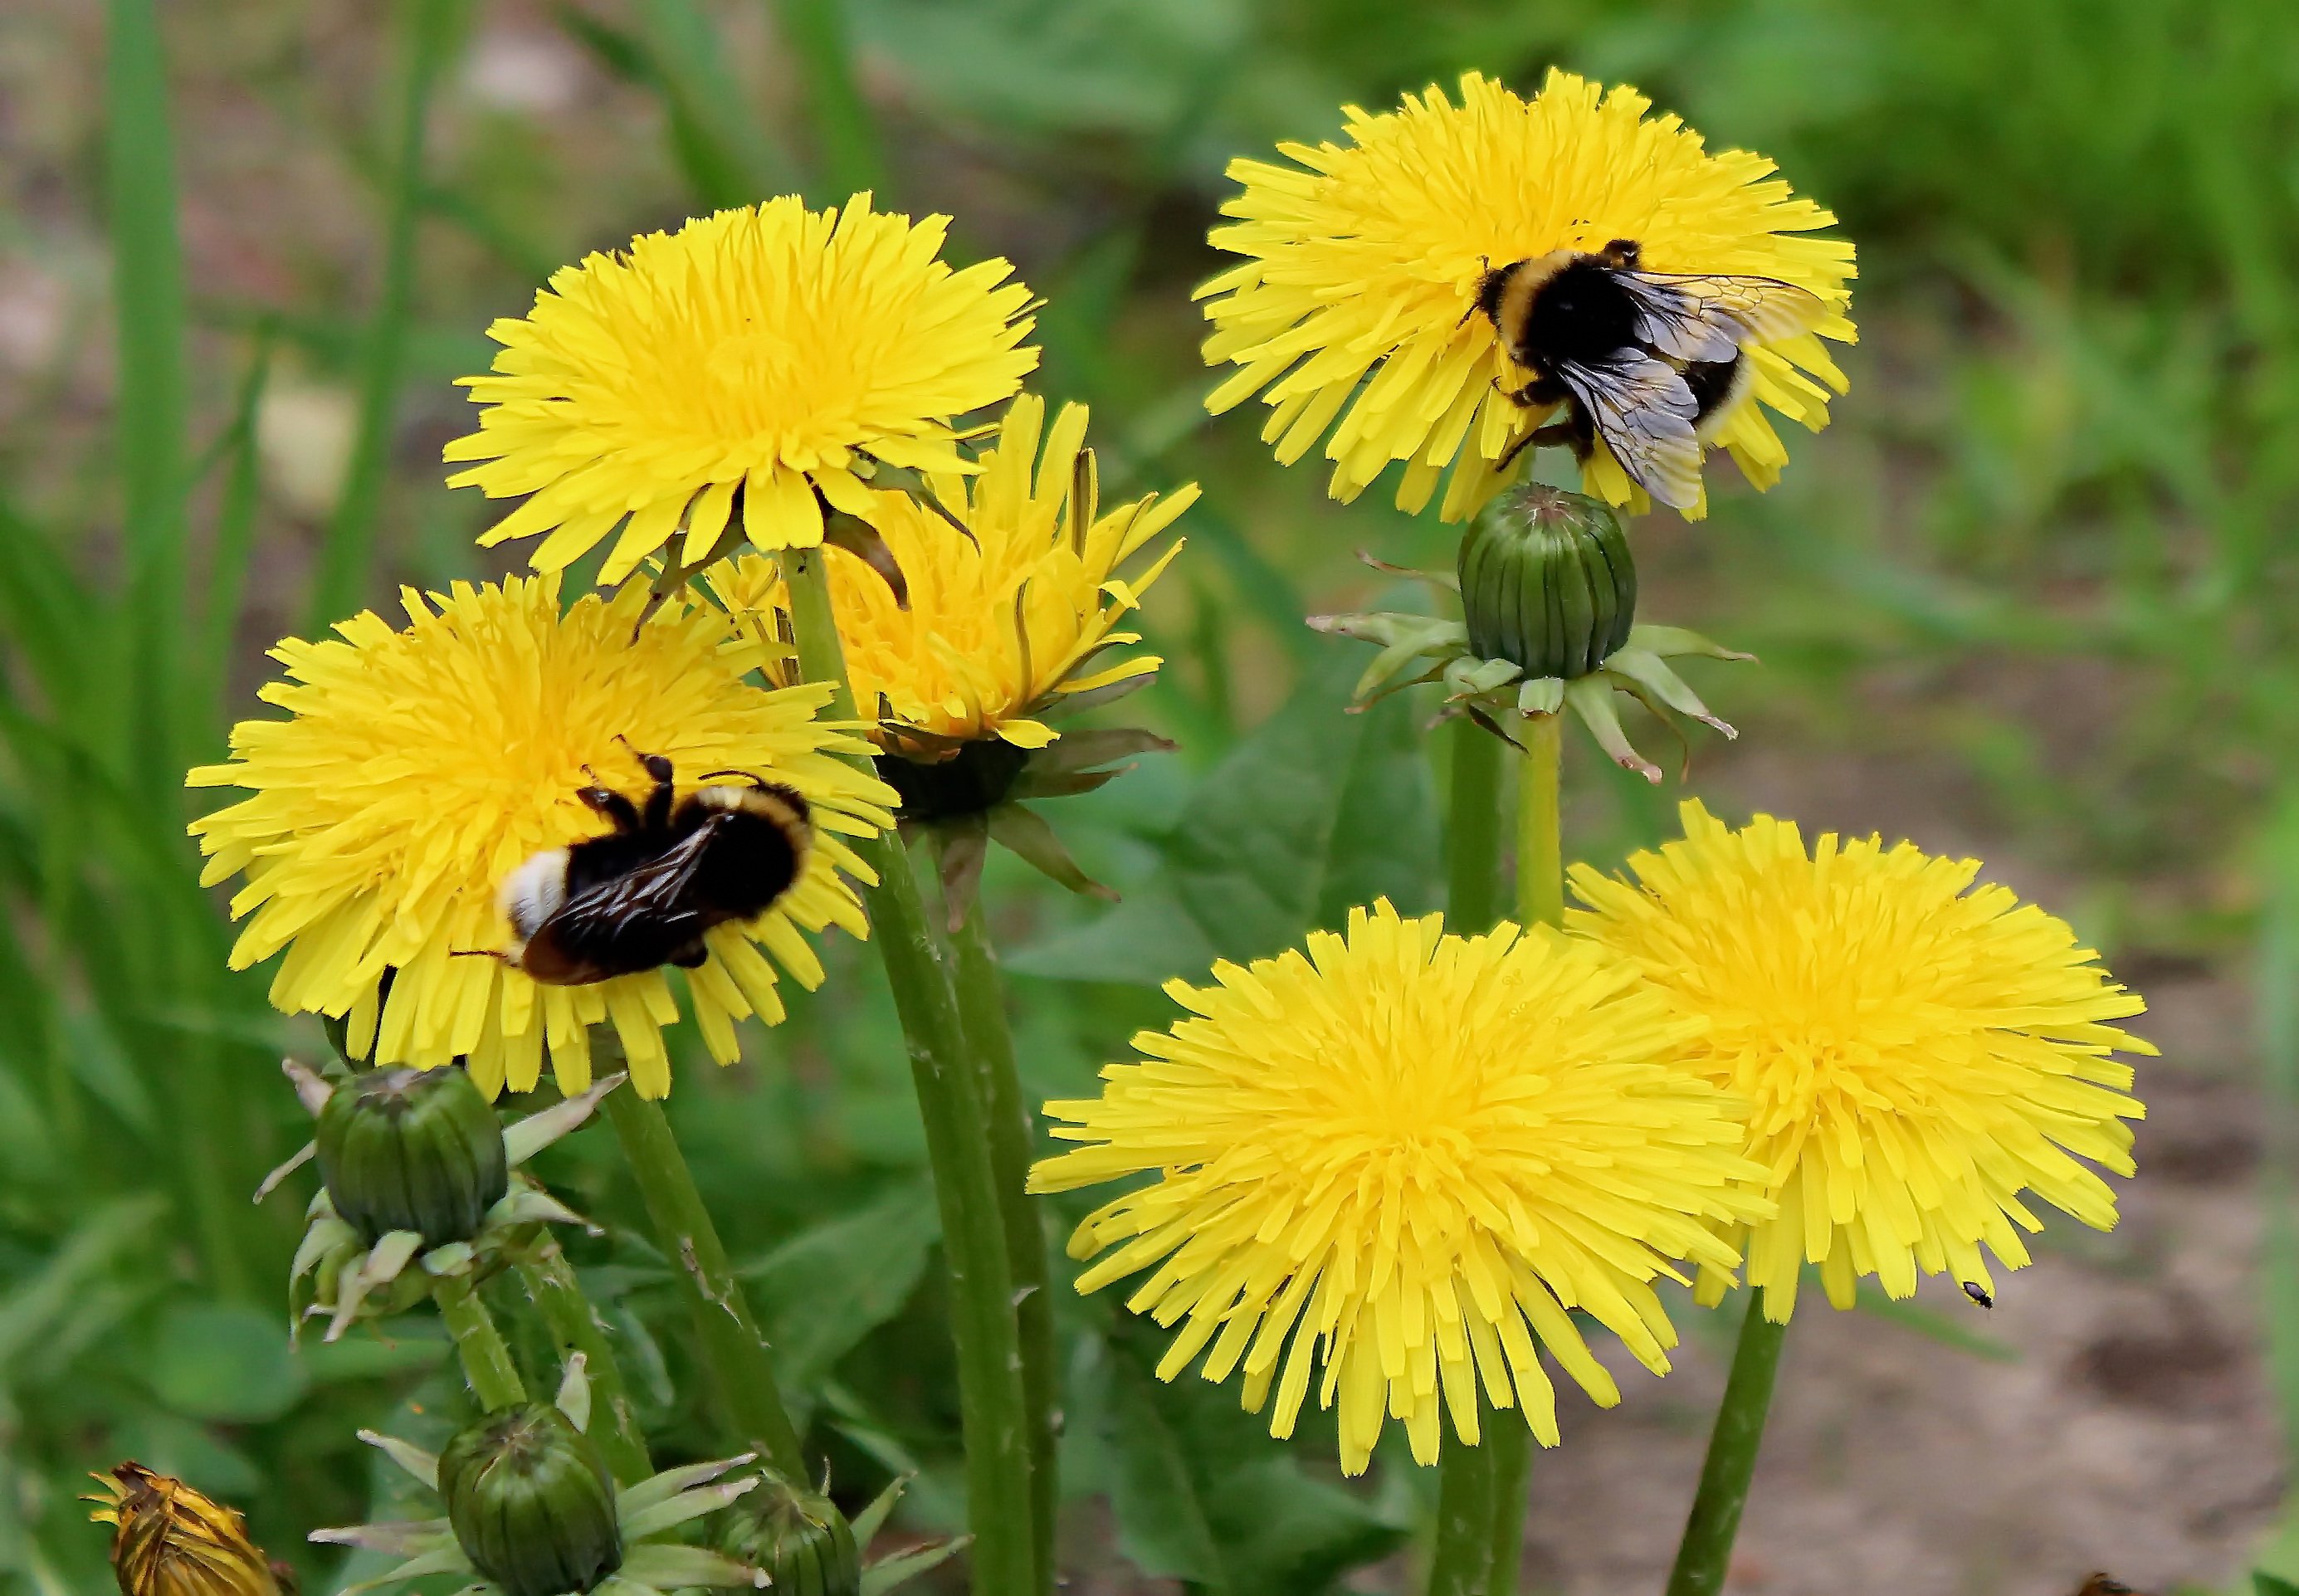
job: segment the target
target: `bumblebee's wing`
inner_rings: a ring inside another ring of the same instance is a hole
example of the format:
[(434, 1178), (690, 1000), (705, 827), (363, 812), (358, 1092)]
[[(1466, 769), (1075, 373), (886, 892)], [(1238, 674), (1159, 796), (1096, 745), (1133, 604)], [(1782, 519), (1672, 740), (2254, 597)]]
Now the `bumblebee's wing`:
[(1557, 377), (1631, 478), (1660, 503), (1682, 511), (1699, 501), (1701, 448), (1694, 428), (1698, 403), (1677, 368), (1639, 349), (1623, 349), (1598, 363), (1557, 362)]
[(1615, 276), (1637, 309), (1637, 338), (1656, 353), (1688, 362), (1717, 362), (1729, 361), (1744, 343), (1767, 342), (1811, 331), (1825, 312), (1825, 302), (1805, 289), (1783, 281), (1754, 276), (1669, 274), (1623, 270)]
[(635, 943), (676, 945), (709, 928), (692, 895), (692, 883), (718, 827), (706, 824), (657, 858), (571, 897), (546, 925), (552, 935), (568, 951), (607, 963), (610, 950), (634, 952)]

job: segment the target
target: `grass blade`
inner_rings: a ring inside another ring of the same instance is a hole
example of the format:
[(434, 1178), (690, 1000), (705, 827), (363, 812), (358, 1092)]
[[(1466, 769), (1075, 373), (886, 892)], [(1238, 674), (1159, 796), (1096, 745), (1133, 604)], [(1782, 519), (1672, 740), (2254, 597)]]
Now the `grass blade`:
[(655, 86), (665, 101), (680, 159), (702, 201), (718, 207), (746, 204), (799, 187), (794, 165), (748, 109), (752, 98), (729, 68), (726, 46), (698, 0), (643, 0), (638, 9), (646, 56)]
[(273, 332), (267, 327), (260, 328), (235, 407), (234, 418), (220, 445), (229, 463), (216, 527), (205, 595), (201, 610), (201, 642), (194, 661), (205, 673), (200, 699), (212, 725), (220, 730), (230, 719), (225, 698), (260, 499), (260, 466), (255, 424), (268, 383)]
[(175, 743), (183, 689), (177, 664), (183, 581), (186, 400), (184, 364), (185, 295), (164, 54), (154, 0), (108, 0), (106, 76), (107, 172), (118, 360), (118, 471), (121, 484), (134, 659), (133, 721), (124, 742), (142, 787), (172, 802), (181, 770)]
[(353, 447), (336, 507), (327, 528), (311, 603), (309, 629), (315, 634), (360, 606), (370, 575), (411, 309), (418, 232), (425, 208), (424, 157), (430, 96), (460, 30), (461, 0), (411, 0), (402, 13), (403, 89), (396, 141), (396, 165), (391, 175), (382, 280), (362, 358), (361, 407)]
[(2256, 998), (2268, 1131), (2262, 1170), (2265, 1218), (2262, 1293), (2268, 1312), (2269, 1362), (2285, 1426), (2287, 1448), (2299, 1455), (2299, 1223), (2295, 1223), (2294, 1204), (2299, 1198), (2299, 793), (2287, 793), (2265, 837), (2267, 895), (2260, 932)]
[(875, 120), (860, 91), (854, 69), (842, 0), (776, 0), (775, 18), (784, 42), (798, 62), (818, 162), (816, 202), (842, 204), (853, 193), (869, 190), (884, 194), (885, 171)]

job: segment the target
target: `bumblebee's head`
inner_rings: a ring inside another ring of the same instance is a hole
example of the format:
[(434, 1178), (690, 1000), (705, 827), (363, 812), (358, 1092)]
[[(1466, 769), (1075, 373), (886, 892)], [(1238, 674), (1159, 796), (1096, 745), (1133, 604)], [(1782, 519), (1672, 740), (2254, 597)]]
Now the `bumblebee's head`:
[(534, 854), (507, 877), (498, 889), (497, 902), (521, 945), (533, 939), (541, 927), (565, 903), (569, 853), (566, 849), (550, 849)]
[(1474, 304), (1477, 310), (1498, 325), (1503, 300), (1511, 278), (1528, 262), (1518, 261), (1487, 270), (1477, 283)]

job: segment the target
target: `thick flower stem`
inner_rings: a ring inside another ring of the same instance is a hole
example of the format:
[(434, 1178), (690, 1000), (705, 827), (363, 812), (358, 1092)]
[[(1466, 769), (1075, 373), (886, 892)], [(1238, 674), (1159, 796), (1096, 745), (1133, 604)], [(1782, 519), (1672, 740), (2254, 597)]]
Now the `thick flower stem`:
[(1528, 717), (1523, 723), (1524, 756), (1521, 763), (1516, 844), (1516, 912), (1523, 924), (1562, 925), (1564, 884), (1560, 809), (1560, 788), (1563, 717), (1560, 713)]
[[(942, 962), (906, 849), (896, 833), (852, 844), (879, 881), (865, 894), (872, 936), (885, 968), (909, 1052), (941, 1217), (966, 1454), (974, 1589), (983, 1596), (1017, 1596), (1040, 1589), (1028, 1408), (1011, 1270), (992, 1143), (991, 1114), (967, 1047), (956, 995)], [(807, 679), (834, 684), (833, 718), (852, 717), (821, 549), (784, 551), (780, 564), (789, 590), (801, 670)]]
[(607, 1093), (601, 1105), (635, 1177), (659, 1245), (672, 1267), (725, 1409), (738, 1437), (790, 1478), (808, 1477), (800, 1440), (783, 1406), (768, 1351), (661, 1106), (627, 1089)]
[[(1480, 1392), (1481, 1442), (1475, 1447), (1450, 1444), (1440, 1457), (1439, 1520), (1428, 1587), (1431, 1596), (1507, 1596), (1515, 1587), (1531, 1445), (1531, 1434), (1519, 1409), (1496, 1409)], [(1499, 792), (1504, 747), (1490, 732), (1466, 718), (1456, 722), (1448, 844), (1449, 928), (1465, 935), (1483, 931), (1500, 916)], [(1516, 887), (1517, 912), (1525, 922), (1561, 920), (1561, 846), (1558, 815), (1559, 719), (1550, 714), (1524, 722), (1526, 753), (1520, 770)]]
[(1505, 744), (1471, 718), (1463, 715), (1449, 722), (1451, 771), (1445, 853), (1448, 881), (1447, 928), (1457, 934), (1473, 935), (1490, 928), (1502, 912), (1500, 791)]
[(1022, 1091), (1000, 973), (978, 895), (952, 937), (956, 989), (962, 1025), (991, 1125), (990, 1148), (999, 1193), (1017, 1320), (1033, 1469), (1033, 1518), (1041, 1591), (1053, 1587), (1055, 1522), (1058, 1510), (1058, 1376), (1044, 1231), (1025, 1188), (1036, 1123)]
[[(1506, 1596), (1515, 1590), (1531, 1438), (1520, 1411), (1496, 1409), (1480, 1393), (1481, 1442), (1473, 1448), (1455, 1443), (1441, 1456), (1438, 1535), (1428, 1583), (1431, 1596)], [(1500, 906), (1499, 794), (1503, 748), (1498, 739), (1470, 719), (1456, 721), (1448, 848), (1451, 929), (1465, 935), (1483, 930), (1498, 919)], [(1525, 924), (1561, 922), (1562, 860), (1559, 797), (1561, 719), (1556, 715), (1531, 717), (1522, 724), (1526, 753), (1521, 764), (1516, 836), (1515, 911)]]
[(1667, 1588), (1667, 1596), (1714, 1596), (1722, 1589), (1757, 1459), (1788, 1326), (1767, 1318), (1760, 1293), (1751, 1288), (1725, 1392), (1717, 1415), (1696, 1495)]
[(444, 1276), (438, 1279), (432, 1293), (457, 1351), (471, 1391), (484, 1409), (491, 1412), (526, 1402), (527, 1397), (513, 1358), (474, 1285), (464, 1276)]
[(518, 1265), (521, 1282), (565, 1358), (579, 1351), (585, 1358), (594, 1418), (589, 1433), (619, 1484), (641, 1483), (655, 1472), (605, 1328), (555, 1238), (540, 1237), (530, 1257)]

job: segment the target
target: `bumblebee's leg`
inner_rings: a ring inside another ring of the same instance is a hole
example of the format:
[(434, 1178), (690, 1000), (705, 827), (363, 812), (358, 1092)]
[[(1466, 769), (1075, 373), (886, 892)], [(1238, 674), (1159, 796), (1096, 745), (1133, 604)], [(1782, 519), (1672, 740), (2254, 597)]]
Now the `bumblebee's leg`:
[(667, 962), (680, 968), (690, 969), (699, 968), (706, 962), (709, 957), (709, 951), (702, 938), (697, 937), (676, 949), (668, 956)]
[(631, 801), (620, 794), (601, 786), (578, 787), (576, 796), (588, 807), (607, 818), (618, 833), (635, 832), (641, 828), (641, 814)]
[(674, 797), (674, 765), (668, 757), (642, 752), (630, 744), (628, 739), (618, 735), (616, 740), (623, 743), (655, 784), (646, 801), (643, 818), (645, 830), (660, 831), (668, 826)]
[(1569, 421), (1552, 423), (1536, 428), (1515, 442), (1497, 464), (1496, 470), (1505, 470), (1528, 447), (1570, 447), (1578, 457), (1585, 459), (1589, 451), (1588, 439), (1580, 428)]

